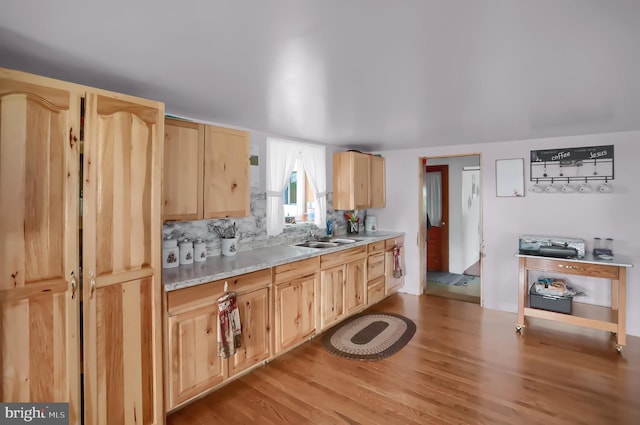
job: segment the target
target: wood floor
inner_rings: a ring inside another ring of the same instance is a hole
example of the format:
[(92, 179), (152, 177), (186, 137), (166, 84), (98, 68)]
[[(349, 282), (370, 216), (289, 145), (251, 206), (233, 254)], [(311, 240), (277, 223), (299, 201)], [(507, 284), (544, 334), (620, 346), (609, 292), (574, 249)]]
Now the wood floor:
[(474, 304), (442, 298), (401, 294), (392, 297), (375, 306), (374, 310), (403, 314), (416, 322), (417, 331), (411, 342), (398, 353), (383, 361), (363, 362), (340, 359), (325, 352), (317, 338), (167, 417), (170, 425), (221, 424), (510, 424), (617, 424), (640, 424), (640, 338), (631, 336), (622, 356), (615, 353), (610, 335), (605, 332), (588, 330), (531, 318), (523, 335), (514, 333), (515, 314), (484, 309)]

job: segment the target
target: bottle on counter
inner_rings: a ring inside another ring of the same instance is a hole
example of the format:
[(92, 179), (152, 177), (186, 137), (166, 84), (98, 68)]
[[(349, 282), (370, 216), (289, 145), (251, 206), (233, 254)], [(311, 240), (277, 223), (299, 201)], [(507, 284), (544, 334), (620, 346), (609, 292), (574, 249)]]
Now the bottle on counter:
[(163, 240), (163, 268), (171, 268), (178, 267), (180, 263), (179, 260), (179, 250), (177, 240), (169, 238)]
[(193, 246), (194, 254), (194, 261), (200, 262), (205, 261), (207, 260), (206, 243), (201, 239), (196, 239)]
[(186, 239), (180, 242), (179, 247), (180, 261), (180, 265), (193, 264), (193, 244), (190, 240)]

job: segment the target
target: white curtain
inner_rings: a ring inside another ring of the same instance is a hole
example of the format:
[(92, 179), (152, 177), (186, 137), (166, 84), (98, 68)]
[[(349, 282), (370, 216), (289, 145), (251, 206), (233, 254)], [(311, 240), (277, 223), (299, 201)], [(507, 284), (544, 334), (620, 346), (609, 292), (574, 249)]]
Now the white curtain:
[(322, 229), (326, 228), (326, 150), (324, 146), (300, 144), (301, 154), (301, 158), (306, 177), (313, 191), (316, 198), (314, 205), (315, 214), (314, 219), (314, 223), (318, 228)]
[[(284, 226), (284, 209), (282, 199), (282, 192), (289, 181), (290, 175), (298, 158), (302, 164), (305, 175), (316, 197), (314, 205), (315, 214), (314, 223), (318, 228), (326, 228), (326, 150), (324, 146), (311, 145), (269, 138), (267, 142), (267, 176), (266, 180), (267, 200), (266, 210), (267, 218), (267, 235), (274, 236), (282, 233)], [(305, 201), (303, 196), (301, 204)]]
[(442, 177), (440, 172), (426, 172), (427, 198), (427, 213), (432, 226), (437, 227), (441, 226), (442, 216), (442, 195), (441, 191)]
[(267, 163), (268, 169), (266, 175), (266, 204), (267, 226), (267, 235), (277, 235), (283, 232), (284, 222), (283, 191), (288, 182), (298, 154), (294, 143), (273, 139), (267, 139)]

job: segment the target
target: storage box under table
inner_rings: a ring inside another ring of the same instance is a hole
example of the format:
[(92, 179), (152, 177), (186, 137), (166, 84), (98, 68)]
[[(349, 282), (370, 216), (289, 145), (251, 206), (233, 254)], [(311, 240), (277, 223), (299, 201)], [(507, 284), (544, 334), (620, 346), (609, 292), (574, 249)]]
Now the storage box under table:
[(572, 296), (565, 296), (543, 295), (535, 292), (534, 286), (532, 286), (530, 290), (530, 294), (529, 298), (530, 302), (530, 307), (562, 313), (571, 314), (572, 310)]

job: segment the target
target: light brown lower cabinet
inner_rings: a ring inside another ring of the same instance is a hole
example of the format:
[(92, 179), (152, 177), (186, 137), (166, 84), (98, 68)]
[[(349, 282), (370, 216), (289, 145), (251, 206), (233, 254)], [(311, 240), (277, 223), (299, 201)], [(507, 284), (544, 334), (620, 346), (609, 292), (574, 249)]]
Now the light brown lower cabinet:
[[(168, 410), (172, 410), (182, 404), (214, 388), (230, 378), (268, 359), (271, 355), (271, 269), (264, 270), (174, 291), (167, 293), (167, 322), (168, 334), (166, 350), (168, 354), (167, 365), (168, 384), (167, 388)], [(224, 285), (227, 281), (228, 290), (236, 292), (242, 328), (241, 346), (234, 355), (226, 359), (218, 356), (218, 326), (217, 322), (218, 310), (217, 299), (224, 294)]]
[(321, 270), (320, 287), (320, 328), (324, 330), (341, 320), (346, 316), (345, 301), (345, 269), (344, 264)]
[(319, 257), (308, 259), (278, 266), (274, 268), (274, 281), (275, 323), (275, 354), (280, 353), (298, 345), (314, 335), (316, 331), (316, 321), (317, 301), (316, 292), (319, 285), (318, 280)]
[(385, 241), (379, 241), (368, 245), (367, 272), (367, 305), (373, 305), (385, 298)]
[(359, 311), (366, 306), (366, 261), (367, 245), (321, 256), (320, 289), (320, 328), (323, 330), (344, 319), (349, 315)]
[(398, 291), (404, 284), (404, 276), (394, 277), (394, 255), (393, 251), (396, 246), (398, 247), (400, 256), (401, 266), (404, 270), (404, 237), (400, 237), (396, 238), (385, 240), (385, 297)]
[[(167, 314), (166, 318), (167, 336), (165, 343), (166, 357), (165, 364), (167, 410), (171, 411), (200, 396), (225, 384), (237, 376), (307, 341), (322, 331), (380, 301), (401, 286), (402, 278), (393, 280), (393, 246), (402, 244), (403, 238), (396, 238), (276, 266), (272, 268), (169, 292), (166, 298)], [(242, 343), (235, 355), (225, 360), (217, 355), (217, 300), (224, 292), (225, 281), (231, 291), (236, 292), (242, 327)]]

